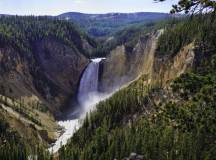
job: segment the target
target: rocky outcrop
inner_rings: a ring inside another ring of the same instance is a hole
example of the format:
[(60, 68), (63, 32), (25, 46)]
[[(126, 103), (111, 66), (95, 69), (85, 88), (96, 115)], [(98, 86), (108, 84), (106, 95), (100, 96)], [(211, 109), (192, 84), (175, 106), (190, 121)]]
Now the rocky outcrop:
[(101, 67), (102, 68), (100, 82), (100, 90), (104, 92), (106, 91), (107, 92), (111, 91), (121, 85), (128, 81), (132, 80), (133, 75), (129, 76), (128, 74), (129, 70), (129, 66), (127, 66), (128, 60), (126, 56), (125, 46), (119, 46), (114, 50), (113, 50), (106, 60), (102, 62)]
[[(140, 155), (134, 152), (132, 152), (129, 157), (126, 157), (121, 160), (145, 160), (143, 155)], [(119, 159), (115, 159), (113, 160), (117, 160)]]
[(152, 76), (150, 80), (149, 78), (149, 82), (154, 85), (161, 86), (166, 86), (169, 82), (182, 74), (191, 70), (194, 63), (195, 54), (194, 49), (194, 43), (190, 43), (192, 44), (187, 45), (184, 47), (173, 57), (167, 56), (169, 57), (161, 57), (156, 55), (155, 58), (154, 62)]
[(159, 31), (148, 34), (143, 37), (141, 37), (133, 49), (132, 53), (127, 53), (124, 45), (116, 47), (111, 53), (103, 63), (100, 85), (102, 91), (108, 91), (110, 92), (119, 87), (135, 79), (141, 75), (145, 76), (144, 77), (144, 83), (148, 85), (160, 86), (164, 86), (172, 80), (191, 69), (193, 65), (195, 55), (194, 52), (194, 44), (192, 43), (184, 47), (177, 53), (173, 57), (169, 56), (159, 56), (156, 52), (158, 39), (161, 34), (164, 31), (160, 30)]
[(121, 86), (126, 83), (127, 83), (136, 78), (140, 75), (149, 73), (148, 74), (152, 73), (153, 66), (154, 60), (154, 54), (156, 49), (157, 41), (162, 31), (162, 30), (147, 34), (139, 39), (139, 40), (133, 49), (131, 53), (127, 52), (124, 45), (120, 46), (119, 46), (111, 52), (111, 53), (103, 63), (101, 80), (100, 82), (101, 90), (104, 91), (112, 91), (112, 90)]
[(128, 158), (124, 158), (123, 160), (144, 160), (144, 156), (142, 155), (140, 155), (136, 153), (132, 152)]

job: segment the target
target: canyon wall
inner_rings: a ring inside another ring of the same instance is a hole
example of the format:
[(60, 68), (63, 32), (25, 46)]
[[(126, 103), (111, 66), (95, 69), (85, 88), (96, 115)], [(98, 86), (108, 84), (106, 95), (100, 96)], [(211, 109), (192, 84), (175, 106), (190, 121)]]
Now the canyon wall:
[(140, 37), (138, 42), (134, 47), (131, 53), (127, 52), (124, 45), (116, 47), (107, 58), (107, 59), (103, 61), (101, 72), (100, 88), (102, 92), (110, 92), (135, 79), (142, 75), (144, 76), (145, 82), (143, 82), (150, 85), (159, 86), (164, 86), (172, 80), (191, 69), (195, 57), (194, 52), (194, 44), (192, 43), (188, 45), (183, 47), (180, 51), (173, 56), (159, 56), (156, 51), (157, 47), (158, 40), (161, 34), (163, 34), (163, 30), (157, 30), (159, 31), (152, 32)]
[(80, 53), (64, 43), (60, 42), (56, 39), (50, 38), (45, 38), (40, 41), (35, 42), (33, 52), (28, 54), (23, 54), (14, 49), (13, 47), (7, 46), (3, 48), (0, 48), (0, 74), (0, 94), (16, 99), (23, 99), (24, 103), (32, 99), (32, 101), (37, 101), (49, 107), (52, 112), (55, 113), (59, 112), (60, 107), (64, 106), (64, 104), (68, 103), (69, 99), (75, 95), (79, 80), (83, 70), (90, 61)]

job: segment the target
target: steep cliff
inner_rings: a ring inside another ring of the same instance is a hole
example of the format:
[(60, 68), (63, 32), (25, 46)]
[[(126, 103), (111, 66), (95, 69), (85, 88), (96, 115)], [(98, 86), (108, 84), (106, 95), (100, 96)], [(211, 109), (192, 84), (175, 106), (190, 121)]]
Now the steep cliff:
[(2, 120), (9, 125), (8, 128), (17, 134), (19, 138), (19, 140), (27, 144), (32, 149), (36, 146), (42, 144), (48, 146), (48, 144), (52, 143), (58, 135), (57, 132), (60, 128), (56, 124), (55, 119), (60, 117), (65, 106), (69, 107), (71, 99), (75, 97), (80, 77), (84, 69), (89, 62), (87, 55), (95, 46), (94, 41), (86, 35), (78, 30), (73, 24), (44, 17), (3, 17), (0, 17), (1, 26), (0, 24), (0, 108)]
[(1, 63), (4, 69), (4, 73), (1, 72), (1, 94), (18, 99), (26, 98), (29, 97), (36, 96), (38, 100), (42, 103), (44, 102), (52, 111), (58, 111), (65, 103), (69, 99), (74, 95), (81, 74), (88, 61), (83, 55), (75, 53), (71, 48), (63, 44), (58, 42), (54, 39), (47, 41), (47, 38), (41, 41), (36, 43), (37, 45), (33, 55), (28, 59), (23, 59), (17, 51), (9, 47), (0, 49), (1, 53)]
[(195, 50), (194, 43), (189, 43), (191, 44), (184, 46), (179, 52), (178, 51), (174, 57), (170, 56), (161, 57), (157, 55), (155, 57), (153, 67), (153, 72), (151, 78), (150, 80), (149, 78), (149, 84), (155, 85), (158, 86), (164, 86), (173, 80), (181, 75), (182, 74), (191, 71), (193, 67), (195, 55)]
[(103, 61), (102, 68), (101, 80), (100, 82), (102, 91), (111, 91), (133, 80), (142, 75), (144, 75), (146, 84), (164, 86), (168, 82), (174, 79), (189, 70), (192, 66), (194, 58), (194, 51), (193, 53), (194, 44), (192, 43), (184, 47), (174, 56), (160, 56), (156, 54), (157, 45), (158, 39), (163, 32), (163, 30), (157, 30), (159, 31), (152, 32), (140, 37), (138, 41), (134, 47), (131, 52), (127, 52), (124, 45), (116, 47), (116, 49), (112, 50), (110, 55), (108, 55), (107, 59)]
[[(69, 143), (60, 150), (60, 159), (66, 159), (70, 157), (83, 160), (94, 159), (101, 159), (105, 160), (118, 159), (125, 159), (131, 154), (130, 159), (136, 159), (138, 154), (140, 159), (149, 159), (156, 160), (175, 159), (179, 160), (186, 159), (215, 159), (216, 119), (216, 95), (215, 91), (216, 87), (216, 43), (215, 39), (216, 35), (216, 20), (214, 14), (195, 18), (173, 25), (165, 30), (161, 35), (153, 52), (146, 50), (148, 54), (142, 61), (140, 69), (139, 77), (121, 89), (108, 99), (97, 104), (95, 112), (90, 113), (84, 121), (82, 126), (71, 139)], [(108, 58), (104, 63), (106, 68), (106, 62), (113, 64), (112, 70), (108, 73), (112, 75), (109, 79), (101, 80), (110, 85), (109, 81), (117, 81), (111, 72), (120, 73), (118, 77), (129, 74), (123, 70), (118, 70), (118, 66), (123, 67), (127, 62), (127, 66), (132, 66), (125, 51), (124, 47), (120, 47), (116, 49), (116, 54), (112, 57), (121, 58), (121, 60)], [(140, 46), (145, 46), (146, 42), (135, 46), (141, 51)]]
[(148, 72), (150, 73), (152, 69), (154, 58), (154, 53), (156, 49), (156, 46), (157, 40), (160, 34), (160, 30), (159, 32), (150, 33), (145, 35), (140, 38), (132, 50), (132, 52), (128, 52), (125, 47), (124, 45), (116, 47), (116, 49), (112, 50), (110, 54), (105, 61), (103, 61), (102, 67), (101, 86), (101, 90), (104, 91), (110, 91), (121, 86), (126, 83), (127, 83), (136, 78), (140, 75)]
[[(30, 101), (31, 97), (35, 97), (34, 100), (48, 107), (49, 110), (56, 114), (60, 113), (60, 109), (74, 96), (77, 88), (80, 76), (83, 70), (88, 63), (88, 59), (84, 55), (93, 48), (92, 43), (85, 35), (74, 28), (73, 24), (45, 18), (23, 17), (1, 17), (0, 21), (2, 21), (0, 36), (1, 36), (0, 61), (1, 68), (0, 69), (0, 88), (1, 86), (0, 94), (17, 99), (23, 99), (24, 103)], [(11, 26), (14, 21), (15, 26)], [(87, 52), (86, 48), (90, 49)]]

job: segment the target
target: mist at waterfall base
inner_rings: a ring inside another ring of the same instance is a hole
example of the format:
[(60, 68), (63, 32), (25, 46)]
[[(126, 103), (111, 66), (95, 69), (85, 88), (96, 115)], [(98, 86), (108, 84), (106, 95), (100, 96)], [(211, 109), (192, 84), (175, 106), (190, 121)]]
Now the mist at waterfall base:
[(75, 119), (71, 119), (64, 121), (59, 121), (58, 124), (62, 127), (64, 128), (64, 132), (57, 140), (53, 146), (48, 149), (52, 153), (56, 153), (61, 147), (62, 146), (66, 144), (67, 142), (79, 128), (82, 124), (82, 122), (85, 117), (87, 113), (95, 109), (96, 104), (101, 101), (106, 99), (107, 98), (113, 94), (109, 93), (111, 94), (99, 93), (98, 89), (99, 69), (100, 63), (104, 58), (95, 58), (97, 59), (92, 59), (91, 61), (85, 70), (82, 76), (79, 87), (78, 94), (77, 98), (80, 105), (80, 110), (75, 111), (70, 114), (79, 114), (79, 118)]
[(99, 69), (100, 63), (103, 58), (98, 58), (96, 59), (92, 59), (92, 61), (88, 66), (85, 71), (81, 79), (79, 89), (78, 96), (77, 98), (82, 110), (81, 113), (86, 113), (93, 109), (94, 109), (95, 104), (96, 104), (100, 101), (106, 98), (108, 96), (105, 94), (103, 94), (98, 91), (98, 85), (99, 73)]

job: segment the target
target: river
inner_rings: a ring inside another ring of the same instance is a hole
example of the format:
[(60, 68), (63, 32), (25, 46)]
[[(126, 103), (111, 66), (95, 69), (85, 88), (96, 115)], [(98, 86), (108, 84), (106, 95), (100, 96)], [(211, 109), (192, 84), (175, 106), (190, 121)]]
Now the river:
[[(81, 108), (80, 109), (79, 117), (76, 119), (70, 119), (63, 121), (59, 121), (58, 124), (62, 127), (64, 128), (64, 132), (57, 140), (48, 150), (52, 153), (56, 153), (61, 147), (62, 146), (66, 144), (67, 142), (79, 128), (82, 124), (82, 121), (85, 117), (88, 112), (92, 111), (97, 103), (105, 99), (111, 95), (109, 94), (103, 94), (98, 91), (99, 71), (100, 62), (105, 58), (97, 58), (95, 59), (91, 59), (91, 61), (86, 68), (81, 78), (77, 97), (79, 103)], [(72, 114), (76, 114), (76, 110), (75, 112), (71, 113)]]

